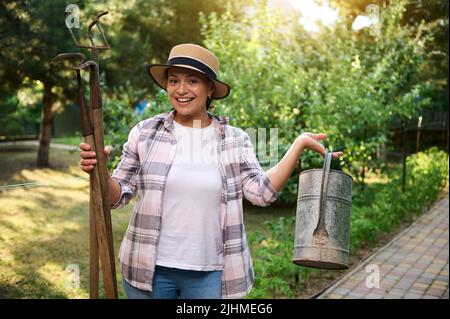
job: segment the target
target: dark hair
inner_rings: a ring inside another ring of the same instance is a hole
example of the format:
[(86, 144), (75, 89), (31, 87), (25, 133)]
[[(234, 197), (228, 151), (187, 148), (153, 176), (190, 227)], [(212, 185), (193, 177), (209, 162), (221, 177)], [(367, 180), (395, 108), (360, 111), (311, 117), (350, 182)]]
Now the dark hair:
[(206, 102), (206, 110), (209, 110), (214, 108), (214, 105), (210, 104), (212, 103), (212, 98), (207, 97)]
[[(213, 106), (212, 101), (213, 99), (209, 97), (207, 97), (206, 102), (206, 110), (209, 110), (214, 108), (214, 104)], [(212, 84), (215, 90), (215, 85), (214, 81), (213, 81), (209, 78), (207, 77), (208, 82)]]

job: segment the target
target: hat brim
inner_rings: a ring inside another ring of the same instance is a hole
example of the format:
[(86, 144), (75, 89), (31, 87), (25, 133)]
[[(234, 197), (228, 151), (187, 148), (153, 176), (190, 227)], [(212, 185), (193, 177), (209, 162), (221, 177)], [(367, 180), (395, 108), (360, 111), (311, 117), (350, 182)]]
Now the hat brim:
[(188, 65), (178, 65), (156, 64), (151, 64), (147, 66), (148, 72), (157, 85), (163, 89), (167, 91), (167, 81), (166, 70), (170, 67), (176, 67), (194, 70), (202, 74), (209, 79), (215, 83), (215, 89), (212, 98), (215, 99), (222, 99), (228, 96), (230, 92), (230, 88), (227, 84), (216, 79), (212, 78), (200, 70)]

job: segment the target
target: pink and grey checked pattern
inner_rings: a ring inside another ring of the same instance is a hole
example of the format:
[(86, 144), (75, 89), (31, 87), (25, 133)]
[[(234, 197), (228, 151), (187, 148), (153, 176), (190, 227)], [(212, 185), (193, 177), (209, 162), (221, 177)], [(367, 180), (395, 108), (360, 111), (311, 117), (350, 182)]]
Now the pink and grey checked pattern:
[[(174, 127), (173, 122), (174, 110), (140, 122), (131, 130), (127, 141), (124, 145), (121, 160), (112, 177), (120, 183), (122, 195), (113, 208), (119, 208), (128, 203), (133, 196), (137, 197), (128, 228), (122, 242), (119, 254), (123, 277), (135, 287), (151, 291), (156, 259), (156, 249), (161, 227), (161, 205), (165, 182), (175, 155), (177, 141), (173, 133)], [(255, 205), (266, 206), (276, 200), (278, 193), (271, 184), (267, 175), (261, 168), (247, 133), (240, 129), (229, 125), (224, 117), (209, 114), (213, 121), (218, 143), (218, 163), (222, 176), (221, 217), (224, 242), (224, 270), (222, 280), (222, 298), (242, 298), (252, 289), (254, 274), (243, 222), (243, 210), (242, 201), (244, 196)], [(188, 180), (185, 187), (189, 187)]]
[[(386, 298), (393, 299), (432, 299), (449, 298), (449, 201), (447, 193), (447, 197), (439, 201), (423, 216), (407, 229), (400, 234), (392, 241), (324, 292), (317, 298), (332, 299), (357, 299), (361, 298), (378, 299)], [(372, 281), (367, 284), (368, 276), (371, 275), (370, 265), (377, 265), (379, 269), (379, 287), (374, 286)]]

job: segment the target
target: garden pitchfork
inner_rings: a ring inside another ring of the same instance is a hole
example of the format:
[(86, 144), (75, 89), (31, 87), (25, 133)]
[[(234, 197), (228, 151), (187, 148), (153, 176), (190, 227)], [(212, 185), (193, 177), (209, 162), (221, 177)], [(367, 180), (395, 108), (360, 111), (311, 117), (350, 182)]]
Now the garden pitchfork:
[[(89, 24), (88, 33), (91, 45), (87, 46), (79, 44), (71, 29), (69, 30), (76, 45), (81, 48), (87, 48), (91, 50), (91, 60), (84, 62), (84, 55), (80, 53), (66, 53), (57, 55), (52, 62), (74, 59), (80, 60), (79, 64), (69, 68), (76, 70), (79, 97), (82, 131), (85, 142), (90, 145), (92, 151), (96, 152), (97, 163), (90, 174), (90, 289), (90, 299), (98, 299), (99, 268), (98, 263), (99, 256), (101, 261), (106, 298), (118, 298), (112, 228), (107, 179), (108, 175), (105, 156), (103, 152), (104, 144), (102, 103), (100, 91), (98, 60), (98, 50), (106, 50), (110, 48), (98, 19), (109, 12), (102, 12)], [(89, 80), (90, 87), (91, 107), (86, 106), (84, 94), (84, 88), (80, 72), (83, 68), (89, 68), (90, 75)], [(100, 31), (104, 42), (104, 46), (96, 46), (93, 38), (92, 29), (95, 25)]]

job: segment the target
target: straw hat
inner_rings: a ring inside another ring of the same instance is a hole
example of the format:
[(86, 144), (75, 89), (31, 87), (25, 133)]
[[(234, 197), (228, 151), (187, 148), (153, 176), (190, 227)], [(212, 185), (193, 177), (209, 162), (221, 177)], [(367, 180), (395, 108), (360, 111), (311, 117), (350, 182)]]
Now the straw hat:
[(221, 99), (227, 97), (230, 91), (230, 87), (225, 83), (218, 80), (217, 78), (219, 70), (219, 60), (212, 52), (198, 45), (192, 44), (180, 44), (172, 48), (168, 59), (167, 64), (150, 64), (148, 67), (149, 74), (158, 85), (165, 90), (167, 90), (167, 70), (170, 66), (191, 69), (200, 72), (210, 79), (215, 83), (215, 89), (212, 98), (215, 99)]

